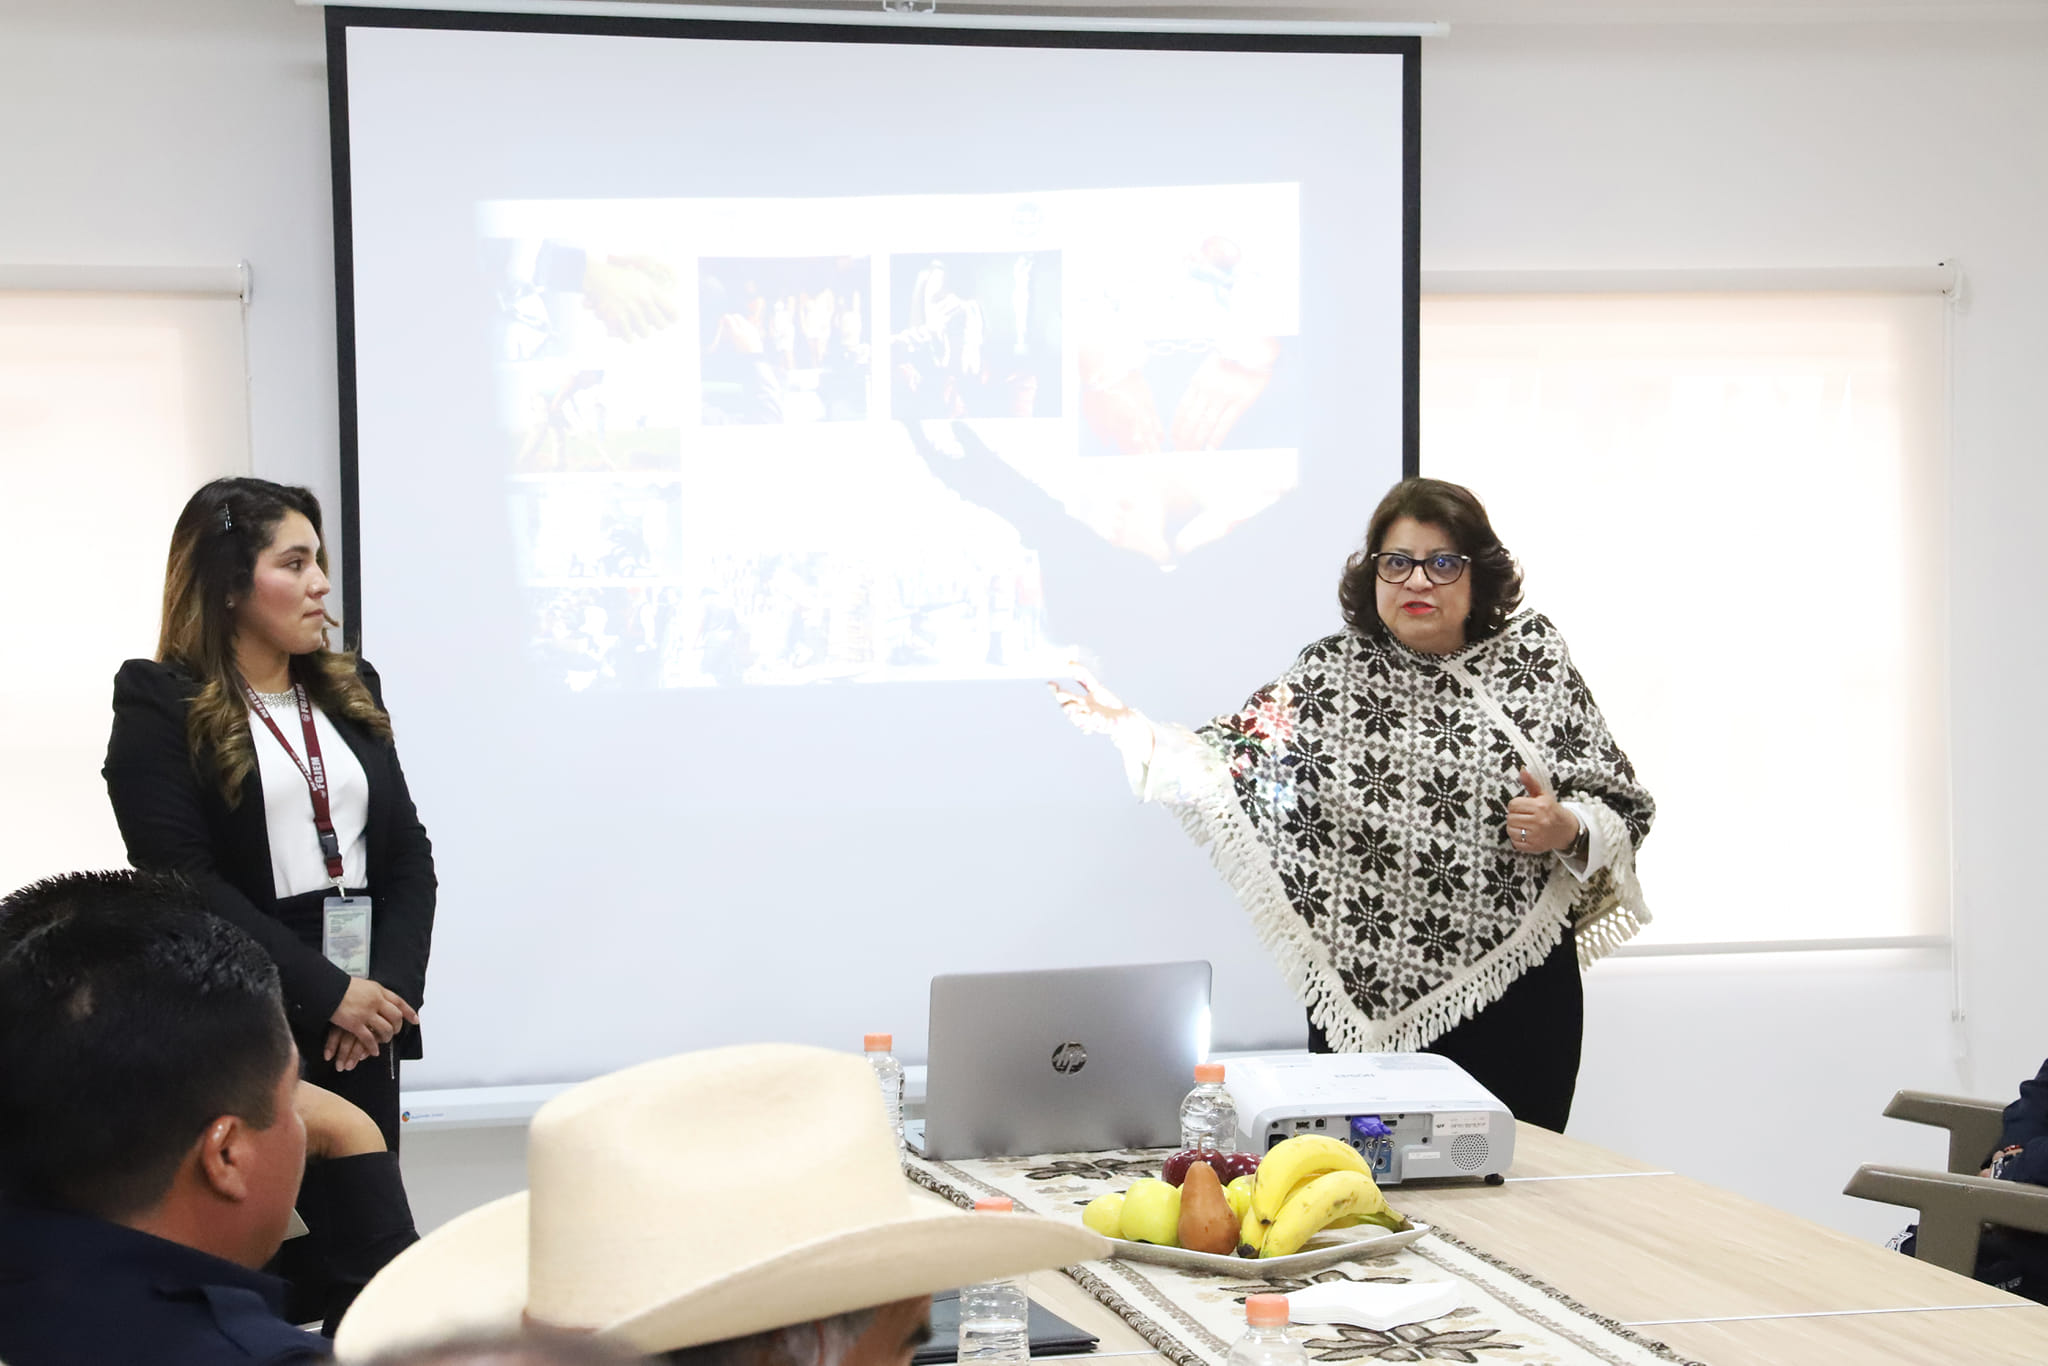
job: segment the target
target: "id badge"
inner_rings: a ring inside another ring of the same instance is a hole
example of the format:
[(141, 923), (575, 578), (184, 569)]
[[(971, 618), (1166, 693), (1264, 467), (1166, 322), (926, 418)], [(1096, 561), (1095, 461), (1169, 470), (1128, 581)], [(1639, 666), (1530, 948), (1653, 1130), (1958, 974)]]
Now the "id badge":
[(372, 898), (365, 896), (329, 896), (323, 903), (323, 954), (329, 962), (352, 977), (368, 977), (370, 969), (370, 946)]

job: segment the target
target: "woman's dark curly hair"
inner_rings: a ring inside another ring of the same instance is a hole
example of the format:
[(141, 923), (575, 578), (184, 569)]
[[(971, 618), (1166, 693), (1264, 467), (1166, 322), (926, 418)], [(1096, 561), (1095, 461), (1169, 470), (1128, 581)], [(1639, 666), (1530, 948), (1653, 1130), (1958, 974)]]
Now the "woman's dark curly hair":
[(1387, 632), (1377, 609), (1375, 568), (1370, 556), (1379, 551), (1391, 525), (1403, 516), (1446, 531), (1459, 553), (1470, 556), (1472, 605), (1466, 624), (1466, 642), (1471, 643), (1496, 635), (1521, 603), (1521, 572), (1493, 530), (1483, 505), (1467, 488), (1444, 481), (1416, 476), (1393, 486), (1371, 517), (1364, 549), (1347, 560), (1338, 587), (1343, 618), (1359, 634), (1371, 638)]

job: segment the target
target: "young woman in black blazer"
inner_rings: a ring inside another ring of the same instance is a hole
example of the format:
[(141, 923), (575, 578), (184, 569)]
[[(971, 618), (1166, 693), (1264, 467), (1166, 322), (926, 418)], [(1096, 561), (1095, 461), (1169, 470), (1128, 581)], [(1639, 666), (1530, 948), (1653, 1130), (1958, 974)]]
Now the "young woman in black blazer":
[[(169, 560), (157, 659), (125, 662), (115, 680), (113, 727), (104, 775), (131, 862), (139, 868), (177, 871), (197, 885), (214, 911), (252, 934), (275, 959), (307, 1079), (349, 1098), (376, 1120), (393, 1152), (399, 1146), (398, 1059), (420, 1057), (417, 1008), (423, 998), (437, 886), (430, 845), (401, 771), (375, 671), (326, 645), (328, 584), (318, 502), (308, 490), (248, 477), (211, 482), (192, 496), (176, 524)], [(371, 900), (368, 974), (353, 977), (322, 951), (328, 899), (338, 895), (336, 883)], [(325, 839), (315, 816), (324, 796), (332, 838)]]

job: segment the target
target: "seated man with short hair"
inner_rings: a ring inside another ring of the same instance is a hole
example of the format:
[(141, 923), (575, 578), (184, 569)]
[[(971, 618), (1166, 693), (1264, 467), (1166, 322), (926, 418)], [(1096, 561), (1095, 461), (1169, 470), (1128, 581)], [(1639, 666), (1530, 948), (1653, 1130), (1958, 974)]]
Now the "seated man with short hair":
[(367, 1117), (338, 1098), (301, 1084), (275, 966), (253, 939), (210, 913), (183, 882), (161, 875), (96, 872), (46, 880), (0, 900), (0, 1358), (14, 1366), (300, 1362), (327, 1358), (327, 1342), (281, 1319), (282, 1283), (260, 1273), (286, 1234), (308, 1154), (356, 1164), (361, 1217), (387, 1247), (412, 1241), (411, 1220), (393, 1156), (365, 1150)]

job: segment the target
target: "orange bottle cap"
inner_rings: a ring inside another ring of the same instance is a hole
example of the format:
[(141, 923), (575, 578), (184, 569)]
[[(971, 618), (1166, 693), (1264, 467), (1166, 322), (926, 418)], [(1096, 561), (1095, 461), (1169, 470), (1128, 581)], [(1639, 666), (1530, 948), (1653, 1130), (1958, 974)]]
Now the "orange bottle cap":
[(1285, 1326), (1289, 1321), (1289, 1301), (1285, 1295), (1263, 1294), (1248, 1297), (1245, 1302), (1247, 1322), (1252, 1325), (1263, 1326)]
[(887, 1051), (893, 1047), (893, 1036), (888, 1033), (869, 1033), (864, 1035), (864, 1051)]
[(1212, 1062), (1199, 1064), (1194, 1069), (1195, 1080), (1199, 1083), (1222, 1083), (1225, 1078), (1225, 1066), (1221, 1063)]
[(1008, 1197), (978, 1198), (974, 1203), (974, 1209), (978, 1211), (1001, 1212), (1013, 1212), (1014, 1206), (1013, 1201)]

